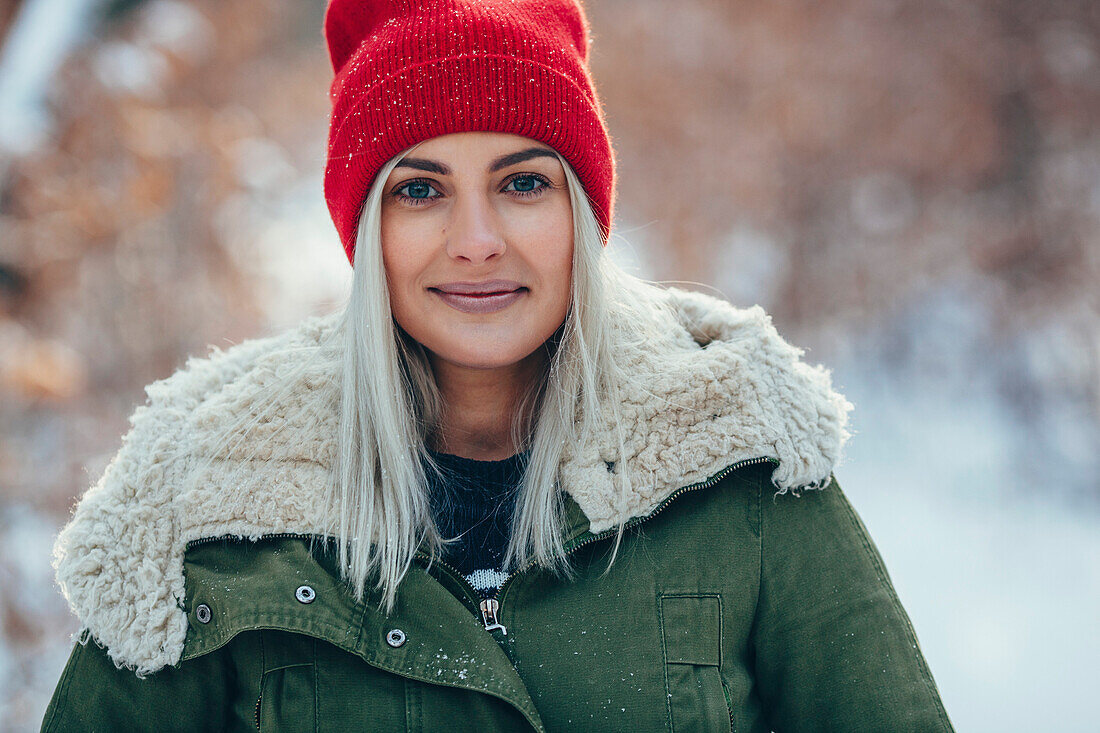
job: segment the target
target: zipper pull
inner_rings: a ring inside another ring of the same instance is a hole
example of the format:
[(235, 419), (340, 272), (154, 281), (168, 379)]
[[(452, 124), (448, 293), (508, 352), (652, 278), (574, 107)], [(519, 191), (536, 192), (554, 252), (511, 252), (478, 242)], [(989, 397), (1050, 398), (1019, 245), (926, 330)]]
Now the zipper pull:
[(500, 629), (504, 635), (507, 635), (507, 630), (505, 626), (499, 623), (497, 616), (499, 609), (499, 602), (495, 599), (486, 599), (481, 601), (480, 605), (484, 626), (487, 631), (491, 631), (496, 629)]

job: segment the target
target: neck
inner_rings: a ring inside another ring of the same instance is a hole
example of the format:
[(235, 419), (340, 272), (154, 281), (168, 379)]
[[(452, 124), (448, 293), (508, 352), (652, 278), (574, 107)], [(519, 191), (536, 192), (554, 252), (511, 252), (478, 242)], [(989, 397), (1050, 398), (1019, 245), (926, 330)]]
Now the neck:
[(505, 367), (489, 369), (477, 369), (456, 365), (431, 355), (430, 359), (437, 386), (443, 398), (444, 409), (438, 430), (431, 438), (432, 447), (437, 451), (477, 460), (501, 460), (517, 453), (519, 449), (512, 437), (512, 423), (523, 397), (536, 380), (544, 378), (546, 363), (542, 348), (519, 362)]

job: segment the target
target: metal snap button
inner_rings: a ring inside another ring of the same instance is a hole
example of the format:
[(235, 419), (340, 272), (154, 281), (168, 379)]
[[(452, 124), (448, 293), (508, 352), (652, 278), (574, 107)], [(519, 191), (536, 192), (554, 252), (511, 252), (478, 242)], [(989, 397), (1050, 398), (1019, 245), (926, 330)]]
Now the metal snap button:
[(297, 588), (295, 592), (295, 596), (298, 601), (304, 604), (312, 603), (315, 600), (316, 596), (314, 589), (307, 585), (302, 585)]
[(406, 634), (400, 629), (391, 629), (386, 636), (386, 641), (389, 646), (396, 648), (402, 646), (406, 641)]
[(198, 621), (203, 624), (206, 624), (210, 622), (212, 618), (212, 613), (210, 607), (205, 604), (199, 604), (195, 610), (195, 614)]

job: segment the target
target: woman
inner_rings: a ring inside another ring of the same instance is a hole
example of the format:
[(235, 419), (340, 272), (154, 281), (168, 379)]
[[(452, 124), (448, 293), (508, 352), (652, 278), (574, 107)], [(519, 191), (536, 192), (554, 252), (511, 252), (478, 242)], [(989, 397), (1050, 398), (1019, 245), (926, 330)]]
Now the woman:
[(586, 18), (573, 0), (408, 3), (332, 1), (325, 32), (336, 71), (325, 193), (355, 275), (345, 310), (212, 355), (151, 386), (121, 449), (57, 540), (58, 578), (83, 628), (44, 721), (43, 730), (417, 730), (938, 731), (952, 730), (910, 624), (873, 544), (832, 475), (846, 437), (847, 402), (831, 389), (827, 371), (803, 364), (757, 306), (743, 311), (711, 297), (648, 285), (616, 270), (605, 255), (615, 186), (611, 147), (588, 71)]

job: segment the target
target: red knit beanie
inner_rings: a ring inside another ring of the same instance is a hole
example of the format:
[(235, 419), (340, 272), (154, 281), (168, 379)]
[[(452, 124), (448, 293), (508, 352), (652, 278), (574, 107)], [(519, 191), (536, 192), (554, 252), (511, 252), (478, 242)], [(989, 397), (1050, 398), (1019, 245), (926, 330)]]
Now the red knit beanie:
[(611, 143), (587, 64), (589, 39), (587, 18), (577, 0), (330, 0), (325, 17), (325, 37), (335, 73), (329, 96), (333, 103), (324, 183), (325, 197), (349, 260), (353, 262), (359, 213), (376, 173), (387, 160), (416, 143), (444, 134), (471, 131), (494, 131), (521, 135), (550, 145), (570, 163), (586, 191), (607, 243), (611, 223), (616, 171)]

